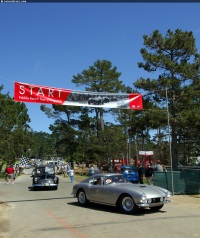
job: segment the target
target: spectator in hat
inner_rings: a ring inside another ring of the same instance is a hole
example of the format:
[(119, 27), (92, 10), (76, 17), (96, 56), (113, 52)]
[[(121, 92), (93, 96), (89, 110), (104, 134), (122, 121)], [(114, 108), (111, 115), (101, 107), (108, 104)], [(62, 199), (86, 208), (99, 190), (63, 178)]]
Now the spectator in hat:
[(145, 166), (147, 166), (145, 170), (145, 177), (147, 181), (147, 182), (149, 185), (153, 185), (153, 182), (154, 170), (150, 164), (151, 163), (147, 163), (147, 165)]

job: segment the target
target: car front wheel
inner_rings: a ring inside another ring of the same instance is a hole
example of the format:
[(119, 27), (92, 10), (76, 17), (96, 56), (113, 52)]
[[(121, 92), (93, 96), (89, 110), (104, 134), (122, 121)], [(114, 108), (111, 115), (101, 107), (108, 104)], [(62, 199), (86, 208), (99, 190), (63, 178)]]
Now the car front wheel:
[(123, 212), (127, 214), (131, 214), (137, 212), (139, 208), (138, 207), (135, 203), (131, 196), (129, 195), (123, 195), (120, 200), (120, 208)]
[(87, 197), (86, 199), (86, 195), (84, 191), (84, 189), (83, 191), (82, 189), (78, 191), (77, 200), (78, 198), (78, 203), (83, 206), (85, 206), (88, 202)]
[(55, 185), (54, 190), (57, 190), (58, 188), (58, 186), (56, 186)]
[(149, 208), (153, 211), (159, 211), (164, 205), (163, 203), (163, 205), (152, 207)]

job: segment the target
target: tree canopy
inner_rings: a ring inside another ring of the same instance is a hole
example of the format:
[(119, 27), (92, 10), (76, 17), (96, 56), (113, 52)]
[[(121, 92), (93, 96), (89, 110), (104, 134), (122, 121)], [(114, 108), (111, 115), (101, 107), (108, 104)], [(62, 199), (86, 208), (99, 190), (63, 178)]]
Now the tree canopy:
[(26, 149), (26, 144), (28, 143), (28, 139), (26, 135), (28, 129), (30, 128), (28, 124), (30, 121), (29, 114), (28, 116), (28, 111), (24, 103), (18, 103), (14, 102), (12, 98), (10, 97), (8, 93), (4, 94), (1, 93), (3, 89), (3, 84), (0, 88), (0, 99), (1, 104), (0, 111), (0, 130), (1, 138), (0, 145), (1, 143), (0, 150), (0, 162), (2, 166), (5, 163), (11, 163), (15, 162), (17, 156), (24, 153)]

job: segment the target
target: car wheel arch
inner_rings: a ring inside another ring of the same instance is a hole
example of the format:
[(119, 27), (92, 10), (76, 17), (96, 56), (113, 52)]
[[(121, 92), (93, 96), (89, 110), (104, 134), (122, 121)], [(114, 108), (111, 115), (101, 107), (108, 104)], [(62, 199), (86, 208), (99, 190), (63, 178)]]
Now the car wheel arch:
[(120, 195), (117, 200), (116, 202), (116, 206), (119, 206), (120, 204), (120, 200), (121, 202), (122, 197), (127, 196), (131, 196), (131, 195), (127, 193), (124, 193), (120, 194)]
[[(133, 198), (130, 194), (126, 193), (124, 193), (120, 195), (117, 201), (119, 207), (122, 211), (123, 213), (130, 214), (136, 213), (139, 209), (139, 208), (136, 204)], [(129, 204), (128, 203), (132, 205), (128, 206), (125, 204)]]
[(56, 177), (56, 184), (59, 184), (60, 180), (59, 182), (59, 177)]

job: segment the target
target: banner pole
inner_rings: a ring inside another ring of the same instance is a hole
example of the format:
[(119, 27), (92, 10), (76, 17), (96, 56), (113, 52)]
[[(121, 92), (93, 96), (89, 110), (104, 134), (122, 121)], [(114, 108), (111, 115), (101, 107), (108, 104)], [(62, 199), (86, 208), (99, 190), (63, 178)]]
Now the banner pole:
[(174, 195), (174, 186), (173, 177), (173, 173), (172, 158), (171, 143), (170, 128), (170, 122), (169, 115), (168, 100), (168, 91), (166, 86), (166, 105), (167, 113), (168, 129), (168, 135), (169, 143), (170, 157), (171, 169), (171, 173), (172, 189), (172, 195)]

